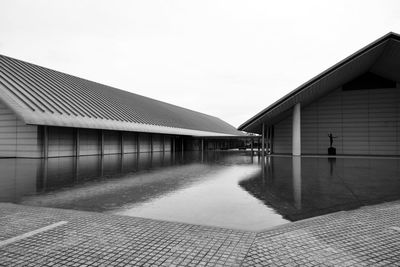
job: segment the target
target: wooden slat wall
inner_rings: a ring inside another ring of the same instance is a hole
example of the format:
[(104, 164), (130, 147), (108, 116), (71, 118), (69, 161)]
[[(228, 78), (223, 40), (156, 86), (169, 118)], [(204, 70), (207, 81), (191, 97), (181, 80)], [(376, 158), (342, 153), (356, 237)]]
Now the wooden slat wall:
[[(331, 93), (307, 106), (302, 109), (302, 154), (327, 154), (327, 149), (329, 145), (328, 133), (332, 132), (333, 135), (338, 136), (334, 141), (334, 146), (337, 150), (337, 154), (376, 155), (400, 155), (400, 89), (377, 89), (363, 90), (343, 91), (339, 88)], [(291, 133), (291, 129), (286, 129), (284, 136)], [(288, 119), (277, 125), (287, 125)], [(276, 131), (275, 139), (280, 134)]]
[(40, 145), (40, 141), (38, 137), (38, 126), (27, 125), (23, 122), (17, 118), (17, 117), (10, 109), (0, 102), (0, 157), (40, 157), (41, 153)]

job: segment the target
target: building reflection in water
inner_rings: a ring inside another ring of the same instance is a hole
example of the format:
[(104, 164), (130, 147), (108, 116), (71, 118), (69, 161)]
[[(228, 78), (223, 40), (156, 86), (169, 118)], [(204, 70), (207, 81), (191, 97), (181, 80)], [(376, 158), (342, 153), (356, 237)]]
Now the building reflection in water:
[[(164, 153), (148, 153), (117, 155), (96, 156), (66, 157), (43, 159), (10, 158), (4, 159), (0, 159), (0, 201), (19, 202), (20, 198), (25, 195), (32, 195), (59, 189), (63, 187), (70, 186), (94, 179), (109, 178), (125, 174), (160, 168), (163, 166), (172, 166), (176, 163), (171, 156), (170, 152)], [(193, 161), (195, 159), (188, 157), (187, 162)], [(182, 164), (181, 160), (178, 164)]]
[(385, 158), (344, 158), (267, 156), (260, 159), (260, 174), (240, 182), (242, 188), (290, 221), (294, 221), (342, 210), (352, 209), (365, 205), (374, 204), (392, 200), (400, 199), (400, 160)]
[[(114, 210), (128, 204), (143, 203), (169, 196), (185, 189), (207, 188), (206, 192), (215, 192), (207, 196), (210, 202), (215, 201), (212, 208), (216, 210), (221, 196), (234, 195), (246, 202), (246, 210), (256, 213), (274, 213), (287, 220), (293, 221), (341, 210), (356, 208), (365, 205), (400, 199), (400, 160), (384, 158), (340, 158), (273, 156), (260, 157), (256, 155), (252, 156), (243, 152), (216, 152), (205, 151), (197, 153), (147, 153), (118, 155), (73, 157), (41, 159), (0, 159), (0, 201), (45, 206), (96, 211), (105, 211)], [(227, 173), (228, 177), (216, 179), (214, 173)], [(185, 203), (189, 196), (185, 194), (185, 198), (175, 203)], [(222, 183), (216, 191), (216, 183)], [(195, 207), (197, 203), (186, 203)]]
[[(207, 170), (207, 165), (224, 163), (231, 164), (249, 164), (251, 160), (245, 155), (241, 154), (205, 152), (201, 153), (179, 153), (175, 155), (169, 152), (154, 152), (152, 153), (138, 153), (119, 155), (68, 157), (41, 159), (0, 159), (0, 201), (38, 205), (50, 206), (67, 208), (72, 206), (73, 198), (79, 196), (71, 194), (70, 199), (65, 196), (65, 207), (62, 202), (58, 205), (51, 203), (49, 195), (55, 196), (68, 191), (71, 192), (78, 188), (83, 191), (82, 187), (87, 187), (88, 192), (95, 193), (89, 188), (99, 184), (106, 185), (110, 192), (103, 191), (98, 195), (107, 194), (110, 202), (114, 202), (113, 206), (125, 201), (118, 199), (118, 195), (112, 197), (111, 192), (123, 192), (123, 188), (116, 189), (117, 179), (123, 180), (136, 188), (129, 197), (131, 202), (137, 199), (150, 198), (156, 195), (172, 191), (190, 184), (196, 179), (201, 177)], [(136, 174), (153, 173), (154, 177), (141, 183), (148, 185), (140, 186)], [(101, 211), (104, 207), (93, 207), (93, 209)], [(45, 205), (44, 194), (47, 194), (48, 201)], [(167, 179), (162, 179), (169, 173), (171, 177)], [(151, 189), (146, 192), (146, 186)], [(106, 202), (100, 199), (95, 201)]]
[(301, 186), (301, 178), (302, 180), (301, 171), (301, 157), (297, 156), (293, 156), (295, 157), (292, 157), (292, 168), (293, 188), (293, 193), (294, 205), (297, 209), (301, 209), (301, 197), (302, 193)]

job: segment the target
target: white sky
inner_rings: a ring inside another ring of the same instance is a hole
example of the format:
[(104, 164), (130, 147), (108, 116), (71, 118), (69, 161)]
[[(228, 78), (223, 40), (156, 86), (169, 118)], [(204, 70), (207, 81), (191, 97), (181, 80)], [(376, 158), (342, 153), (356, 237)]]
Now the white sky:
[(0, 0), (0, 54), (6, 55), (174, 104), (219, 117), (236, 127), (301, 84), (352, 53), (390, 31), (400, 32), (400, 0), (379, 0), (373, 1), (361, 0), (305, 1), (197, 0), (168, 1), (143, 0), (139, 1), (83, 0), (48, 0), (44, 1)]

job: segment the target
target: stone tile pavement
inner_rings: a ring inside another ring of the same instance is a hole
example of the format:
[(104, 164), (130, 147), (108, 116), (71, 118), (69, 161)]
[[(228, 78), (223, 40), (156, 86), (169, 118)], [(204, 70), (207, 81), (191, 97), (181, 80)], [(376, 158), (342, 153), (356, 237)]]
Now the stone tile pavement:
[[(400, 201), (361, 208), (357, 210), (335, 213), (289, 224), (257, 233), (253, 232), (187, 224), (88, 212), (25, 206), (5, 203), (0, 203), (0, 266), (400, 266)], [(62, 221), (66, 222), (53, 228), (24, 237), (28, 233)], [(23, 237), (14, 241), (13, 237)]]
[(400, 201), (365, 207), (351, 211), (343, 211), (301, 221), (258, 233), (246, 256), (242, 266), (400, 266)]

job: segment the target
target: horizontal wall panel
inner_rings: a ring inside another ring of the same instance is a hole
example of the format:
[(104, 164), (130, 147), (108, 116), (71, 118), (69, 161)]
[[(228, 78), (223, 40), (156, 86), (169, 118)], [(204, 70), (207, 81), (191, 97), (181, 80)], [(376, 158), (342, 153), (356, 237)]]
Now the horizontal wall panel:
[(292, 152), (292, 117), (291, 115), (286, 118), (278, 123), (279, 124), (274, 125), (274, 130), (273, 149), (274, 153), (291, 154)]
[(26, 125), (21, 121), (17, 117), (10, 109), (0, 102), (0, 157), (40, 157), (41, 153), (41, 149), (38, 138), (38, 127), (31, 125)]
[[(386, 89), (377, 89), (350, 91), (342, 91), (340, 88), (312, 103), (302, 109), (302, 154), (326, 154), (329, 146), (329, 140), (327, 133), (331, 132), (335, 136), (339, 136), (332, 142), (338, 154), (386, 155), (399, 155), (400, 147), (400, 113), (400, 89), (396, 88)], [(286, 129), (284, 135), (285, 139), (292, 129)], [(284, 129), (279, 127), (281, 132)]]

